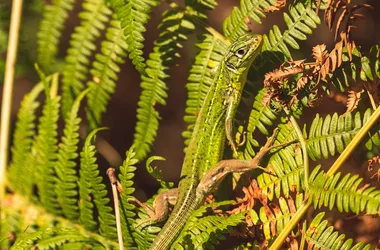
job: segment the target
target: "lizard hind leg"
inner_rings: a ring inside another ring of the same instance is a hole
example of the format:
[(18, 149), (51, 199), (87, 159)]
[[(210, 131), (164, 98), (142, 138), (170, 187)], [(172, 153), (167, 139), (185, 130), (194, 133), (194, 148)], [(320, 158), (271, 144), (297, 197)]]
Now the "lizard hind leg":
[(133, 197), (128, 199), (128, 202), (132, 202), (137, 204), (142, 207), (143, 210), (148, 214), (149, 218), (138, 220), (136, 223), (135, 228), (144, 228), (150, 225), (166, 220), (168, 216), (169, 210), (169, 205), (175, 205), (178, 197), (178, 190), (177, 188), (171, 189), (164, 191), (157, 195), (153, 202), (153, 206), (146, 203), (142, 202), (137, 199)]

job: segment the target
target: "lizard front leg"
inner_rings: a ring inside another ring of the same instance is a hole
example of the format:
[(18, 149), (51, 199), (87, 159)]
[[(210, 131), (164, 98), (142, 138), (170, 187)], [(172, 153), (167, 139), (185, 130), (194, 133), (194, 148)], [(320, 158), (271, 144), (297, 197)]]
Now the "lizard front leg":
[(224, 160), (220, 161), (216, 166), (208, 171), (202, 178), (197, 188), (197, 194), (204, 196), (210, 193), (214, 189), (215, 189), (220, 182), (224, 179), (227, 174), (232, 173), (241, 173), (249, 171), (258, 168), (267, 171), (258, 165), (263, 157), (264, 157), (266, 153), (274, 148), (286, 146), (294, 142), (294, 141), (289, 142), (278, 145), (272, 146), (276, 133), (276, 129), (272, 136), (268, 139), (266, 143), (260, 150), (252, 160), (236, 160), (238, 159)]
[(146, 203), (142, 202), (135, 198), (129, 198), (127, 202), (132, 202), (136, 203), (142, 207), (146, 211), (149, 216), (149, 218), (143, 220), (138, 223), (135, 228), (139, 227), (143, 228), (152, 224), (166, 220), (168, 216), (169, 209), (169, 205), (175, 205), (177, 201), (179, 190), (176, 188), (164, 191), (157, 195), (153, 202), (152, 206)]

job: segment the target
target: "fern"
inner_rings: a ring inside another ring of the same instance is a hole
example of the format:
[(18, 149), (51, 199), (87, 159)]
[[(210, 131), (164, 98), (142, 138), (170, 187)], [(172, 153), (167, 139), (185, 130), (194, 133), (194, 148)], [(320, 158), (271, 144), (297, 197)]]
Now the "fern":
[(33, 143), (33, 138), (35, 135), (35, 121), (36, 117), (35, 113), (37, 108), (38, 108), (39, 104), (36, 100), (39, 95), (43, 89), (43, 83), (38, 83), (24, 98), (19, 109), (17, 117), (16, 128), (13, 136), (12, 157), (12, 162), (9, 170), (10, 182), (14, 187), (19, 192), (26, 195), (31, 194), (32, 181), (26, 172), (26, 160), (25, 153), (30, 151), (32, 147)]
[[(356, 134), (367, 121), (372, 112), (369, 108), (361, 118), (359, 111), (355, 114), (348, 113), (344, 116), (338, 117), (337, 113), (333, 114), (332, 118), (328, 115), (322, 118), (317, 114), (310, 127), (308, 135), (306, 125), (304, 127), (304, 136), (306, 140), (307, 152), (310, 158), (314, 160), (320, 159), (323, 155), (326, 159), (329, 155), (333, 156), (338, 152), (340, 154)], [(303, 164), (302, 153), (299, 147), (294, 145), (290, 145), (275, 152), (271, 157), (268, 164), (275, 175), (264, 173), (258, 176), (257, 180), (260, 187), (271, 201), (274, 197), (279, 198), (281, 195), (281, 189), (286, 198), (289, 194), (289, 191), (301, 191), (303, 186)], [(280, 131), (276, 138), (281, 143), (291, 141), (297, 139), (294, 129), (290, 124), (279, 124)], [(372, 145), (379, 145), (378, 133), (374, 133), (366, 143), (368, 150), (372, 150)]]
[(25, 169), (29, 175), (28, 175), (31, 180), (24, 184), (29, 189), (33, 190), (33, 186), (29, 185), (37, 185), (39, 199), (43, 206), (44, 205), (47, 210), (56, 214), (60, 214), (61, 212), (57, 201), (57, 197), (54, 191), (54, 187), (56, 183), (56, 179), (53, 165), (57, 157), (57, 125), (60, 103), (60, 97), (56, 95), (58, 79), (56, 76), (53, 80), (51, 88), (47, 85), (45, 87), (46, 96), (46, 100), (42, 111), (42, 115), (39, 120), (38, 131), (37, 135), (35, 138), (31, 151), (26, 156), (26, 164)]
[(124, 58), (126, 55), (125, 51), (127, 50), (128, 46), (124, 39), (125, 39), (123, 31), (120, 27), (120, 22), (112, 19), (106, 33), (106, 39), (102, 43), (101, 53), (99, 53), (95, 56), (95, 60), (90, 71), (92, 78), (87, 84), (90, 89), (88, 96), (88, 102), (86, 110), (90, 128), (97, 128), (101, 122), (101, 118), (106, 109), (110, 96), (115, 90), (115, 83), (118, 78), (117, 74), (120, 70), (119, 64), (124, 63)]
[(108, 193), (106, 187), (103, 183), (103, 179), (100, 173), (98, 164), (96, 162), (96, 149), (92, 142), (97, 132), (105, 128), (100, 128), (91, 132), (87, 137), (81, 153), (80, 166), (79, 192), (80, 198), (80, 222), (89, 230), (94, 231), (99, 228), (100, 233), (106, 237), (112, 239), (116, 239), (116, 230), (115, 219), (113, 215), (113, 210), (109, 203)]
[(96, 38), (100, 36), (100, 30), (103, 30), (105, 27), (104, 23), (108, 22), (108, 17), (111, 13), (111, 10), (107, 8), (103, 0), (86, 0), (83, 4), (83, 10), (79, 15), (81, 18), (80, 26), (76, 27), (74, 32), (70, 41), (70, 47), (67, 52), (66, 61), (63, 71), (62, 89), (63, 105), (62, 110), (64, 117), (69, 112), (73, 102), (77, 95), (83, 90), (84, 86), (83, 82), (84, 82), (87, 76), (90, 55), (96, 48), (94, 43)]
[(266, 18), (264, 10), (277, 2), (274, 0), (240, 0), (240, 8), (234, 7), (230, 15), (224, 20), (223, 25), (223, 31), (225, 35), (229, 40), (234, 41), (238, 39), (242, 34), (249, 32), (249, 29), (247, 25), (246, 17), (248, 17), (256, 22), (260, 24), (262, 23), (261, 18)]
[(187, 130), (182, 134), (185, 139), (185, 145), (188, 145), (197, 117), (197, 115), (211, 85), (214, 79), (215, 71), (222, 59), (227, 49), (226, 45), (217, 38), (210, 35), (204, 35), (203, 39), (195, 45), (200, 49), (192, 65), (186, 86), (187, 90), (186, 113), (184, 121), (188, 123)]
[(175, 57), (179, 57), (177, 50), (183, 47), (179, 43), (187, 39), (187, 35), (195, 29), (194, 25), (186, 16), (182, 11), (166, 11), (163, 15), (162, 23), (159, 27), (162, 31), (159, 38), (155, 43), (152, 54), (151, 52), (147, 63), (146, 75), (141, 76), (142, 80), (141, 85), (143, 89), (138, 103), (137, 116), (137, 123), (135, 129), (134, 140), (136, 155), (138, 159), (143, 159), (147, 154), (157, 134), (158, 125), (160, 117), (155, 108), (156, 104), (166, 105), (167, 89), (165, 82), (168, 78), (169, 65), (173, 65)]
[(288, 29), (282, 35), (278, 27), (279, 26), (274, 25), (268, 36), (264, 34), (263, 41), (263, 51), (269, 50), (270, 51), (279, 51), (283, 53), (287, 58), (291, 58), (291, 54), (288, 48), (288, 45), (295, 49), (299, 49), (299, 46), (295, 39), (302, 40), (306, 40), (307, 38), (305, 34), (311, 34), (313, 29), (315, 29), (320, 22), (319, 18), (312, 9), (311, 7), (306, 7), (301, 3), (297, 3), (289, 8), (290, 15), (284, 12), (284, 19)]
[(299, 207), (300, 207), (303, 201), (303, 193), (296, 194), (296, 203), (290, 196), (286, 199), (281, 196), (278, 201), (278, 205), (274, 203), (268, 205), (266, 204), (261, 207), (258, 214), (254, 210), (250, 210), (250, 217), (254, 224), (255, 225), (260, 225), (260, 229), (262, 230), (265, 237), (268, 240), (275, 236), (282, 231), (284, 227), (288, 224), (291, 218)]
[(51, 249), (59, 247), (64, 245), (68, 243), (77, 242), (81, 242), (81, 247), (87, 244), (86, 243), (90, 242), (90, 238), (85, 237), (78, 233), (78, 231), (74, 229), (60, 228), (59, 229), (53, 228), (49, 228), (42, 231), (38, 231), (33, 233), (27, 234), (18, 238), (15, 243), (10, 249), (13, 250), (18, 250), (31, 249), (35, 247), (39, 249)]
[(118, 177), (123, 188), (123, 191), (120, 196), (121, 198), (121, 202), (120, 206), (121, 210), (121, 222), (123, 235), (124, 245), (128, 249), (133, 246), (135, 236), (132, 236), (132, 226), (134, 222), (134, 218), (136, 215), (134, 211), (134, 205), (128, 202), (128, 198), (131, 198), (131, 196), (134, 192), (133, 183), (132, 179), (133, 179), (136, 168), (134, 165), (138, 162), (136, 155), (134, 151), (134, 145), (126, 153), (126, 158), (124, 161), (122, 166), (120, 166), (120, 173)]
[(37, 35), (38, 39), (38, 62), (42, 67), (45, 71), (49, 71), (54, 64), (55, 60), (58, 50), (59, 41), (62, 35), (62, 31), (64, 27), (64, 23), (67, 18), (69, 13), (73, 8), (74, 0), (53, 0), (51, 5), (45, 5), (44, 14), (44, 18), (41, 22), (39, 31)]
[(334, 230), (333, 226), (327, 227), (328, 223), (328, 220), (321, 221), (323, 218), (325, 213), (323, 212), (315, 216), (309, 227), (305, 233), (305, 238), (307, 241), (310, 249), (329, 249), (333, 250), (346, 249), (354, 249), (359, 250), (364, 249), (368, 250), (372, 248), (370, 244), (364, 245), (364, 243), (359, 243), (352, 247), (353, 239), (346, 239), (346, 236), (344, 234), (340, 234)]
[[(333, 116), (328, 115), (324, 118), (322, 118), (317, 114), (310, 127), (307, 142), (308, 153), (311, 159), (315, 160), (321, 158), (322, 156), (327, 159), (329, 155), (335, 156), (336, 152), (341, 153), (351, 140), (353, 137), (367, 121), (372, 113), (372, 109), (367, 109), (363, 116), (358, 111), (354, 114), (348, 113), (344, 116), (338, 117), (337, 113), (334, 113)], [(372, 149), (372, 145), (374, 144), (378, 146), (380, 145), (379, 133), (374, 133), (366, 144), (368, 149)]]
[(314, 204), (314, 208), (325, 206), (332, 210), (335, 206), (340, 212), (352, 212), (358, 214), (362, 212), (369, 214), (378, 214), (380, 211), (380, 190), (376, 190), (375, 187), (368, 187), (368, 185), (358, 189), (359, 184), (364, 180), (357, 175), (346, 174), (341, 180), (340, 177), (341, 173), (338, 173), (333, 176), (327, 176), (323, 171), (319, 171), (321, 167), (316, 167), (311, 174), (309, 179), (310, 197)]
[(242, 223), (244, 218), (244, 214), (242, 213), (234, 214), (227, 217), (216, 215), (211, 215), (203, 217), (209, 207), (216, 207), (232, 203), (229, 201), (222, 202), (215, 203), (204, 206), (193, 212), (192, 216), (189, 218), (188, 222), (185, 227), (182, 231), (180, 235), (174, 243), (172, 247), (174, 249), (184, 249), (190, 246), (191, 248), (198, 249), (212, 249), (214, 244), (215, 246), (221, 242), (219, 241), (224, 239), (223, 234), (226, 234), (230, 228), (237, 225)]
[(79, 210), (77, 202), (78, 188), (78, 180), (75, 161), (78, 156), (77, 151), (79, 140), (79, 124), (81, 120), (78, 116), (78, 113), (81, 101), (89, 91), (88, 89), (79, 94), (73, 105), (70, 113), (66, 118), (65, 122), (64, 135), (62, 138), (57, 157), (57, 161), (54, 165), (54, 168), (57, 175), (57, 183), (55, 186), (55, 191), (57, 194), (58, 201), (62, 209), (63, 214), (70, 219), (77, 219), (79, 216)]
[(143, 75), (146, 67), (142, 49), (144, 47), (143, 43), (144, 39), (143, 34), (146, 30), (144, 26), (145, 26), (148, 21), (149, 17), (149, 13), (152, 11), (152, 7), (156, 6), (161, 2), (158, 0), (109, 0), (113, 9), (114, 9), (119, 21), (121, 22), (121, 28), (125, 31), (126, 41), (128, 45), (129, 58), (130, 58), (138, 71)]

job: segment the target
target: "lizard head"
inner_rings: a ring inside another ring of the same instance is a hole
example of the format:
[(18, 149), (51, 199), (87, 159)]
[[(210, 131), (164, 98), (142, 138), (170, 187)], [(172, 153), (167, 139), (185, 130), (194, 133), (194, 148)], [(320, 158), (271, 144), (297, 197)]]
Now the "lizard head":
[(261, 52), (262, 39), (262, 35), (258, 34), (246, 34), (240, 38), (235, 42), (231, 45), (225, 58), (225, 64), (230, 71), (237, 73), (241, 73), (248, 70), (256, 56)]

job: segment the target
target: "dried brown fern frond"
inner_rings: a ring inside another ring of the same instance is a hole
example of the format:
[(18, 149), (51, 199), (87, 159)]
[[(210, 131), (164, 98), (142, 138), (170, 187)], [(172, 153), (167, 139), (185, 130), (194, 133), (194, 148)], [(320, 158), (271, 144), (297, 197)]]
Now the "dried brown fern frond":
[(330, 31), (335, 30), (335, 40), (338, 38), (339, 31), (344, 32), (349, 39), (351, 33), (350, 33), (353, 28), (356, 28), (355, 23), (357, 20), (365, 18), (363, 14), (358, 12), (367, 9), (373, 9), (372, 5), (366, 4), (358, 4), (351, 6), (351, 0), (329, 0), (324, 14), (324, 19)]
[(269, 7), (263, 10), (265, 13), (269, 13), (278, 11), (286, 6), (286, 2), (288, 1), (285, 0), (277, 0), (276, 3), (273, 4), (268, 6)]
[(380, 155), (376, 155), (378, 156), (375, 156), (368, 160), (368, 171), (372, 171), (376, 165), (377, 169), (378, 168), (375, 172), (376, 173), (372, 175), (371, 178), (373, 178), (377, 176), (377, 179), (379, 183), (380, 181)]

